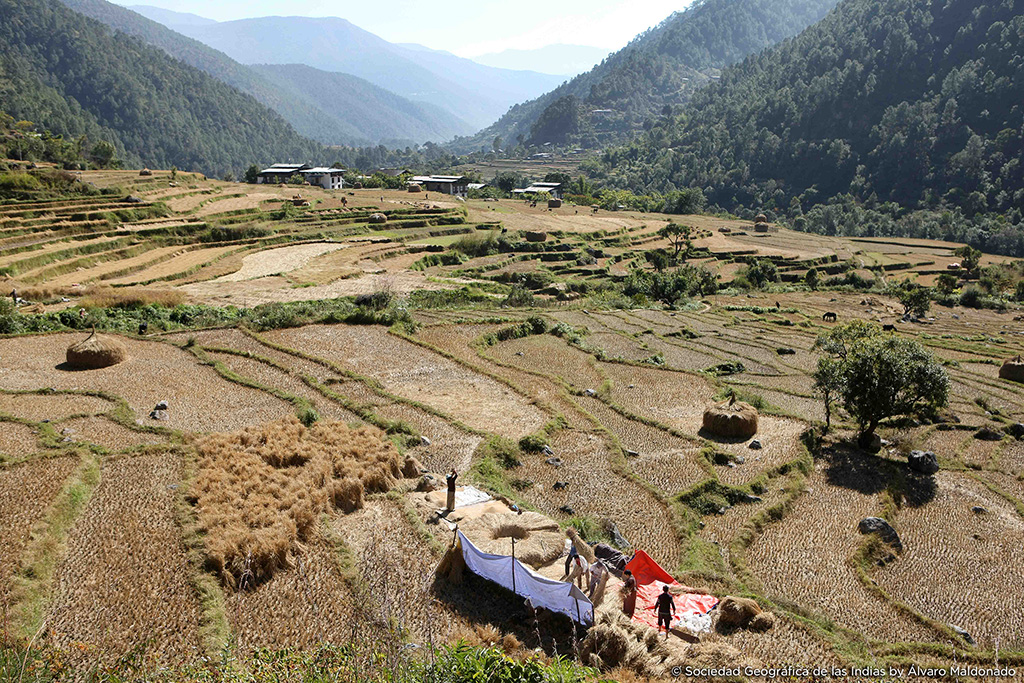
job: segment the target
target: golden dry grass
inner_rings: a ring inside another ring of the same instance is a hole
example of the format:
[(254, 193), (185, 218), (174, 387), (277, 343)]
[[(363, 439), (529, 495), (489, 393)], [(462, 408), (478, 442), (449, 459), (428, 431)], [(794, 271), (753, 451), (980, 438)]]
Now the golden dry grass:
[(132, 288), (91, 287), (80, 302), (81, 306), (87, 308), (111, 308), (115, 307), (136, 308), (150, 305), (154, 305), (172, 308), (185, 302), (185, 296), (177, 291), (164, 289)]
[(202, 652), (199, 638), (200, 605), (189, 578), (191, 570), (180, 530), (176, 522), (177, 493), (174, 488), (181, 480), (181, 459), (169, 452), (152, 455), (115, 458), (104, 463), (99, 486), (70, 532), (66, 552), (55, 573), (54, 601), (47, 618), (49, 642), (74, 653), (71, 643), (86, 643), (87, 650), (76, 655), (89, 661), (102, 660), (110, 662), (145, 643), (146, 658), (165, 664), (193, 662)]
[(76, 418), (60, 423), (58, 428), (61, 432), (75, 441), (94, 444), (111, 451), (119, 451), (139, 446), (165, 443), (167, 438), (159, 434), (135, 431), (102, 416)]
[(24, 424), (8, 422), (0, 422), (0, 454), (11, 456), (24, 456), (32, 453), (39, 449), (39, 444), (37, 440), (37, 433), (34, 428)]
[(319, 515), (335, 507), (347, 513), (362, 507), (365, 492), (386, 492), (400, 475), (401, 459), (392, 443), (383, 440), (380, 431), (366, 426), (355, 430), (340, 422), (321, 422), (307, 429), (295, 417), (229, 434), (214, 434), (195, 441), (199, 456), (199, 472), (189, 494), (194, 503), (200, 528), (204, 533), (209, 563), (229, 587), (243, 589), (267, 580), (280, 570), (294, 568), (301, 545), (312, 538)]
[(21, 553), (27, 545), (33, 525), (42, 518), (51, 502), (61, 490), (67, 477), (73, 472), (77, 464), (77, 459), (68, 457), (35, 460), (12, 467), (0, 470), (0, 614), (6, 615), (9, 609), (8, 598), (11, 577), (19, 565)]
[(97, 414), (106, 413), (114, 409), (115, 405), (111, 402), (96, 396), (54, 393), (40, 394), (16, 394), (0, 393), (0, 411), (24, 419), (36, 422), (46, 420), (57, 421), (73, 415)]

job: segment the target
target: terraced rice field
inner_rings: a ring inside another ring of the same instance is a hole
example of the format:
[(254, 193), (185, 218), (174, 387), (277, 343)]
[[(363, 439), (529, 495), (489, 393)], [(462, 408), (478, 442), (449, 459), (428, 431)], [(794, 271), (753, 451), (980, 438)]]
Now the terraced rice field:
[[(936, 492), (926, 505), (905, 507), (895, 520), (906, 550), (901, 559), (875, 574), (879, 584), (894, 597), (942, 623), (953, 624), (965, 629), (984, 647), (1018, 649), (1024, 641), (1024, 600), (1015, 577), (1006, 568), (1020, 566), (1024, 553), (1024, 521), (1014, 507), (972, 479), (953, 473), (942, 472), (935, 476)], [(949, 521), (938, 526), (936, 519)], [(920, 576), (929, 576), (929, 581), (921, 581)]]
[(190, 569), (179, 527), (176, 522), (177, 489), (182, 477), (180, 460), (164, 454), (150, 456), (122, 457), (109, 460), (103, 466), (100, 483), (69, 536), (67, 552), (55, 571), (55, 600), (48, 613), (49, 638), (56, 644), (67, 649), (74, 642), (86, 643), (111, 661), (146, 643), (148, 655), (164, 664), (194, 661), (201, 651), (199, 601), (189, 580)]
[(36, 460), (0, 470), (0, 613), (6, 615), (10, 607), (8, 600), (11, 578), (19, 566), (22, 553), (28, 543), (33, 525), (41, 520), (53, 500), (64, 486), (65, 481), (78, 465), (77, 459), (69, 457)]

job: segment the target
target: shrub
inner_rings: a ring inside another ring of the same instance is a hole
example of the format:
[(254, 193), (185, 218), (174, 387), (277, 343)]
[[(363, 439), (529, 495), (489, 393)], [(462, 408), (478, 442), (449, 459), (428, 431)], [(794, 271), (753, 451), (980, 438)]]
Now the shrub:
[(535, 306), (535, 299), (532, 293), (528, 290), (520, 285), (514, 285), (502, 305), (505, 307), (520, 308), (527, 308)]

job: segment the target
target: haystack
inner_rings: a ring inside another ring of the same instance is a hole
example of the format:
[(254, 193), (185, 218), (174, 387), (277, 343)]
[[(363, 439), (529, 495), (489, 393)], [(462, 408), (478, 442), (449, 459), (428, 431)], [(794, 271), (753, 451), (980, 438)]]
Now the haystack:
[(418, 184), (411, 184), (407, 186), (407, 191), (410, 193), (418, 193), (422, 191), (422, 187)]
[(467, 569), (460, 540), (457, 537), (455, 543), (449, 548), (436, 569), (437, 574), (444, 577), (453, 584), (458, 585), (462, 583), (465, 570)]
[(368, 217), (368, 222), (372, 224), (383, 224), (387, 222), (387, 215), (380, 213), (373, 213)]
[(590, 545), (580, 537), (574, 528), (568, 527), (565, 532), (567, 537), (572, 541), (580, 556), (584, 558), (587, 562), (592, 564), (596, 561), (596, 557)]
[(768, 612), (763, 612), (759, 605), (752, 599), (728, 596), (721, 601), (719, 608), (719, 616), (717, 622), (718, 631), (727, 632), (740, 628), (744, 628), (756, 631), (762, 631), (770, 629), (774, 624), (774, 616)]
[(556, 198), (552, 198), (547, 201), (548, 208), (560, 208), (562, 205), (562, 200)]
[(526, 240), (529, 242), (545, 242), (548, 236), (546, 232), (540, 231), (527, 231), (524, 235)]
[(759, 213), (755, 218), (755, 223), (768, 223), (768, 219), (765, 213)]
[(153, 173), (150, 169), (146, 168), (142, 168), (144, 169), (140, 170), (139, 175), (144, 177), (147, 176), (151, 176), (154, 174)]
[(758, 426), (758, 414), (754, 407), (746, 403), (736, 401), (733, 397), (729, 402), (716, 405), (706, 410), (703, 416), (703, 429), (716, 436), (731, 438), (749, 438), (757, 432)]
[(500, 555), (510, 555), (512, 551), (511, 539), (515, 538), (515, 556), (524, 563), (536, 567), (548, 564), (560, 557), (564, 545), (562, 533), (557, 523), (545, 516), (535, 512), (525, 512), (520, 515), (497, 513), (489, 513), (459, 522), (459, 529), (483, 552)]
[(93, 330), (89, 337), (82, 341), (69, 347), (66, 352), (66, 359), (67, 365), (75, 369), (98, 369), (113, 366), (127, 359), (127, 348), (115, 338), (103, 335), (99, 335)]
[(406, 478), (417, 478), (426, 472), (426, 471), (422, 464), (415, 458), (411, 456), (407, 456), (402, 467), (402, 475)]
[(754, 229), (756, 233), (768, 233), (770, 230), (770, 224), (763, 222), (759, 222), (755, 224)]
[(999, 378), (1006, 379), (1018, 382), (1024, 382), (1024, 359), (1020, 356), (1006, 360), (1001, 367), (999, 371)]

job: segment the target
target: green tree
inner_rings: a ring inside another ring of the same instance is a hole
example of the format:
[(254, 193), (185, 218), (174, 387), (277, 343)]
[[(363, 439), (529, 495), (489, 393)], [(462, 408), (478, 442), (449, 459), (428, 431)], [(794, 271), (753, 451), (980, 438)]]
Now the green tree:
[(97, 165), (105, 168), (113, 165), (116, 152), (114, 145), (107, 141), (101, 140), (94, 145), (90, 152), (90, 159)]
[(673, 248), (673, 259), (677, 261), (682, 253), (682, 260), (685, 261), (692, 247), (692, 242), (691, 237), (692, 231), (691, 227), (674, 223), (670, 223), (660, 229), (658, 233), (661, 237), (668, 240)]
[(244, 179), (246, 183), (252, 184), (256, 184), (257, 182), (260, 171), (260, 168), (256, 165), (252, 163), (247, 169), (244, 175)]
[(779, 278), (777, 267), (774, 262), (767, 259), (757, 259), (749, 265), (744, 275), (752, 285), (758, 288), (763, 288), (770, 282), (777, 282)]
[(930, 308), (931, 300), (928, 288), (911, 284), (907, 284), (898, 290), (897, 297), (904, 308), (905, 315), (910, 315), (918, 317), (924, 317)]
[(1024, 302), (1024, 280), (1022, 280), (1017, 282), (1015, 289), (1015, 293), (1014, 297), (1016, 301), (1020, 302)]
[(818, 339), (815, 346), (825, 354), (820, 360), (814, 376), (816, 389), (826, 398), (826, 412), (830, 417), (831, 409), (830, 402), (841, 397), (845, 409), (858, 423), (860, 430), (858, 441), (863, 447), (869, 444), (880, 422), (888, 418), (943, 407), (948, 399), (950, 381), (944, 369), (922, 345), (915, 341), (892, 335), (881, 335), (878, 327), (867, 323), (857, 322), (838, 327)]
[(969, 245), (964, 245), (953, 252), (960, 260), (961, 265), (969, 276), (975, 273), (979, 267), (982, 254), (981, 251)]
[(957, 277), (949, 273), (942, 273), (937, 278), (935, 287), (937, 291), (944, 295), (950, 295), (956, 288), (959, 281)]
[(805, 284), (812, 290), (816, 290), (820, 283), (820, 275), (818, 270), (812, 267), (805, 273), (804, 280)]

